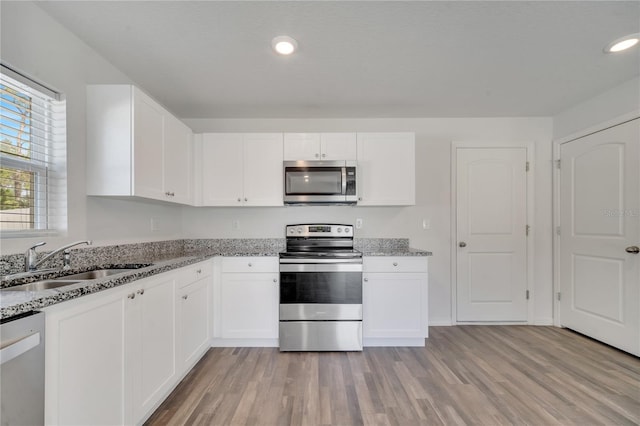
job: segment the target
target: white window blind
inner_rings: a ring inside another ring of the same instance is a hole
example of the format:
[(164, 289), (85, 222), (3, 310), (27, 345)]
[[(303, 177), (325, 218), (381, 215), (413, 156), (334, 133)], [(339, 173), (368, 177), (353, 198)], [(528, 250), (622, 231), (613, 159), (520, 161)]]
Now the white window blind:
[(67, 215), (66, 180), (66, 103), (59, 94), (2, 65), (0, 70), (0, 231), (3, 237), (31, 236), (59, 231), (66, 229)]

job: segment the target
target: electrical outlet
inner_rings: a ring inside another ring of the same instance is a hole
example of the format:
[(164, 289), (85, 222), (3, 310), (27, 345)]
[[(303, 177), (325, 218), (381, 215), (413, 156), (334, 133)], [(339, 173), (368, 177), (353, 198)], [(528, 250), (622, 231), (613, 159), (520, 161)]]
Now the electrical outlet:
[(232, 225), (232, 229), (235, 230), (239, 230), (240, 228), (240, 224), (239, 220), (233, 220)]
[(355, 225), (356, 229), (361, 229), (363, 225), (363, 220), (361, 218), (357, 218), (355, 222)]
[(152, 232), (159, 231), (159, 226), (158, 219), (152, 217), (150, 220), (150, 229)]
[(425, 218), (422, 222), (422, 226), (423, 230), (427, 230), (430, 229), (430, 219)]

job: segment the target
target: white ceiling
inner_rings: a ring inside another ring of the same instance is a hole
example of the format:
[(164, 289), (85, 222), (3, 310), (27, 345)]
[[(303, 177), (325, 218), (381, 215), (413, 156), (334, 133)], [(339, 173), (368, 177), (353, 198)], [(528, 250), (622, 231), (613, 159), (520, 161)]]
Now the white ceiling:
[[(640, 32), (640, 1), (599, 1), (290, 1), (51, 1), (38, 4), (181, 118), (405, 117), (550, 116), (640, 74), (640, 47), (616, 56), (601, 52), (607, 43), (629, 33)], [(292, 57), (279, 57), (271, 51), (271, 38), (285, 34), (296, 38), (300, 49)]]

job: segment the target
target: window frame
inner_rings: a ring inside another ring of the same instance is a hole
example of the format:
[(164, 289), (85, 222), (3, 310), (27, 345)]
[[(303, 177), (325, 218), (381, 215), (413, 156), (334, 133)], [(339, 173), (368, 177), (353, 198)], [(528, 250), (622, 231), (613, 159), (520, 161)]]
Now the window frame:
[[(66, 138), (66, 103), (63, 95), (16, 71), (4, 64), (0, 64), (0, 72), (5, 86), (5, 76), (10, 87), (19, 89), (24, 86), (24, 93), (32, 97), (36, 96), (43, 99), (49, 98), (53, 105), (49, 107), (37, 106), (30, 109), (43, 114), (44, 128), (31, 127), (31, 158), (0, 152), (0, 167), (32, 173), (33, 181), (31, 190), (33, 195), (32, 216), (29, 227), (24, 229), (2, 229), (0, 223), (0, 238), (22, 238), (58, 235), (65, 233), (67, 229), (67, 183)], [(45, 150), (33, 149), (34, 145)], [(61, 118), (56, 116), (62, 112)], [(34, 142), (34, 137), (40, 140)], [(48, 124), (51, 120), (55, 124)], [(38, 131), (44, 134), (37, 135)]]

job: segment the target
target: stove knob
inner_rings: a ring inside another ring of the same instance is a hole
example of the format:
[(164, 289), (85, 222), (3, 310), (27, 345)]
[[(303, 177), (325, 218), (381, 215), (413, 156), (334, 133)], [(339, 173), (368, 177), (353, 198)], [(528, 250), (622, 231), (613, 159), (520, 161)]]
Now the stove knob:
[(303, 232), (301, 227), (298, 227), (297, 230), (298, 234), (301, 234)]
[(338, 227), (337, 230), (338, 233), (341, 233), (342, 232), (342, 228)]
[(349, 233), (350, 232), (350, 228), (345, 228), (344, 231), (345, 233)]

